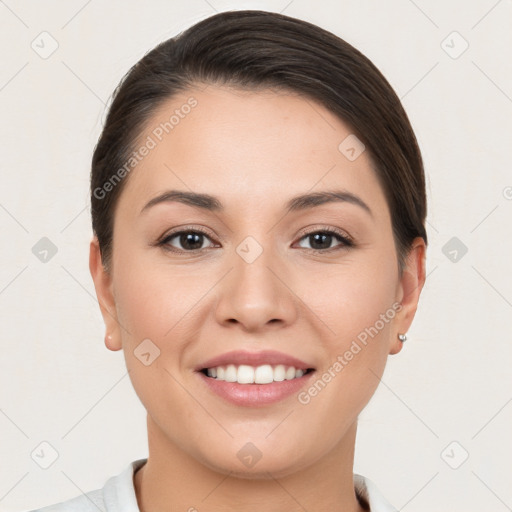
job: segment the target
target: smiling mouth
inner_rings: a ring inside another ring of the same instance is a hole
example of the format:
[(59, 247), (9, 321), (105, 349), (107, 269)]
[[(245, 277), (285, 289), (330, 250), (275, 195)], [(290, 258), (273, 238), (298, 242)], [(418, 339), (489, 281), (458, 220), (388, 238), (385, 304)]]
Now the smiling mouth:
[(209, 378), (221, 381), (234, 382), (241, 384), (269, 384), (273, 382), (281, 382), (287, 380), (291, 380), (298, 379), (314, 371), (314, 368), (309, 368), (303, 369), (281, 364), (275, 365), (264, 364), (259, 366), (241, 365), (230, 364), (209, 368), (204, 368), (199, 371)]

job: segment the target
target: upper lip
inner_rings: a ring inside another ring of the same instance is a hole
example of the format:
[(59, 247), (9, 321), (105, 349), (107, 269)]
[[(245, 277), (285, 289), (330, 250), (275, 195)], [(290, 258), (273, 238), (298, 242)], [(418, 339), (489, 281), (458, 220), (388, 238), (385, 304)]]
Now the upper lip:
[(254, 352), (236, 350), (219, 355), (205, 361), (198, 365), (194, 370), (199, 371), (207, 368), (211, 368), (231, 364), (238, 366), (239, 365), (260, 366), (265, 364), (274, 365), (279, 365), (292, 366), (296, 368), (305, 370), (313, 367), (309, 364), (297, 358), (284, 353), (272, 350), (265, 350)]

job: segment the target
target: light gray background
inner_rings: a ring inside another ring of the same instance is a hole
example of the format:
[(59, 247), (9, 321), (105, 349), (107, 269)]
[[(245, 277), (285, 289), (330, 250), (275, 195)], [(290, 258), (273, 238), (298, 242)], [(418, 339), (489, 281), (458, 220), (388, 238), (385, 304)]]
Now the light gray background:
[[(512, 1), (398, 1), (219, 1), (49, 1), (36, 3), (8, 0), (0, 2), (0, 39), (2, 50), (0, 88), (2, 156), (1, 160), (0, 219), (2, 242), (0, 273), (1, 351), (0, 386), (0, 511), (21, 511), (60, 501), (100, 486), (134, 459), (147, 456), (145, 413), (127, 377), (122, 352), (109, 352), (103, 344), (104, 328), (88, 267), (88, 244), (91, 236), (88, 185), (90, 158), (104, 118), (105, 104), (123, 74), (153, 46), (216, 11), (249, 8), (270, 10), (311, 21), (342, 37), (366, 54), (382, 71), (402, 99), (420, 143), (426, 167), (429, 202), (428, 225), (428, 276), (414, 324), (402, 353), (390, 357), (380, 387), (360, 418), (354, 470), (373, 480), (392, 504), (405, 512), (512, 510), (511, 441), (512, 406), (511, 365), (512, 360), (511, 325), (512, 300), (511, 255), (512, 184), (511, 161), (512, 74), (510, 65)], [(41, 442), (51, 443), (59, 457), (48, 469), (42, 469), (31, 456), (32, 452), (49, 454)], [(57, 246), (57, 253), (44, 263), (31, 250), (45, 236)], [(38, 36), (45, 30), (58, 42), (58, 49), (45, 60), (31, 46), (50, 48), (49, 36)], [(469, 249), (465, 255), (449, 241), (455, 237)], [(470, 47), (459, 56), (466, 40)]]

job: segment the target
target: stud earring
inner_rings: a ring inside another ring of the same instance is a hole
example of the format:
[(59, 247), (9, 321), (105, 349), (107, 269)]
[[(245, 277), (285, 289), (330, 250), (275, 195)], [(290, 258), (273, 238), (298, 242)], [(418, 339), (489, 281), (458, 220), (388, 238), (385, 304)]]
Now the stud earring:
[(398, 334), (398, 337), (401, 342), (405, 342), (407, 339), (407, 338), (406, 334)]

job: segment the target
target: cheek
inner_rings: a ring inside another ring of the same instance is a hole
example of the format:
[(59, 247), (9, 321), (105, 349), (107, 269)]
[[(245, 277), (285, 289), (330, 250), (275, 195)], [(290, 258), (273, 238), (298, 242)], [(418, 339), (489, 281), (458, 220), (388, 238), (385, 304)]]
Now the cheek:
[[(326, 339), (330, 339), (337, 349), (341, 349), (362, 333), (376, 324), (380, 335), (387, 335), (394, 313), (395, 293), (398, 277), (393, 258), (386, 260), (369, 254), (367, 258), (354, 259), (339, 265), (332, 265), (329, 270), (320, 273), (307, 282), (314, 282), (315, 286), (304, 291), (304, 295), (307, 299), (306, 303), (316, 312), (326, 326)], [(386, 316), (384, 324), (380, 320), (382, 315)]]
[[(116, 306), (119, 322), (123, 325), (122, 334), (123, 351), (127, 369), (135, 391), (143, 405), (159, 422), (162, 426), (171, 425), (177, 429), (184, 419), (182, 415), (179, 421), (173, 413), (174, 410), (186, 411), (190, 403), (190, 398), (178, 383), (183, 379), (180, 372), (187, 341), (191, 336), (191, 321), (194, 312), (193, 305), (204, 292), (198, 284), (191, 283), (183, 275), (160, 266), (148, 264), (146, 259), (133, 255), (124, 259), (116, 268), (115, 281)], [(172, 397), (172, 407), (161, 397)]]
[[(319, 340), (326, 355), (326, 363), (319, 373), (313, 387), (307, 390), (301, 403), (314, 403), (319, 415), (328, 414), (335, 403), (335, 410), (354, 413), (350, 418), (337, 417), (337, 421), (343, 423), (355, 418), (374, 393), (384, 369), (389, 351), (389, 342), (393, 332), (393, 320), (396, 315), (395, 293), (398, 275), (392, 252), (369, 250), (345, 261), (342, 265), (332, 265), (332, 270), (318, 275), (316, 281), (317, 285), (308, 292), (308, 304), (322, 321), (322, 330), (326, 334)], [(386, 254), (391, 254), (387, 259), (382, 257)]]
[(309, 412), (305, 418), (308, 428), (314, 428), (315, 417), (330, 417), (329, 432), (344, 432), (368, 402), (377, 388), (385, 366), (389, 350), (389, 341), (396, 312), (393, 307), (396, 282), (391, 261), (390, 265), (348, 265), (344, 268), (329, 274), (319, 281), (314, 293), (309, 293), (309, 305), (323, 321), (322, 331), (326, 333), (319, 341), (326, 355), (325, 362), (310, 386), (299, 395), (298, 400), (304, 410)]
[[(170, 394), (179, 393), (179, 387), (172, 377), (180, 374), (183, 368), (188, 345), (197, 337), (197, 330), (201, 320), (197, 318), (199, 309), (197, 305), (205, 292), (205, 277), (191, 272), (190, 268), (169, 265), (166, 261), (155, 261), (142, 251), (138, 254), (134, 251), (117, 263), (114, 281), (116, 308), (119, 322), (125, 328), (121, 330), (124, 357), (135, 389), (142, 402), (150, 409), (161, 407), (157, 402), (151, 405), (155, 398), (154, 390), (166, 388)], [(145, 362), (143, 354), (149, 353)]]
[(176, 333), (183, 329), (184, 324), (183, 320), (204, 292), (204, 283), (190, 275), (190, 270), (183, 267), (172, 267), (161, 261), (155, 262), (141, 251), (138, 256), (135, 251), (117, 263), (114, 285), (116, 307), (119, 320), (131, 334), (123, 333), (124, 337), (132, 338), (133, 342), (140, 342), (144, 337), (161, 341), (176, 337)]

